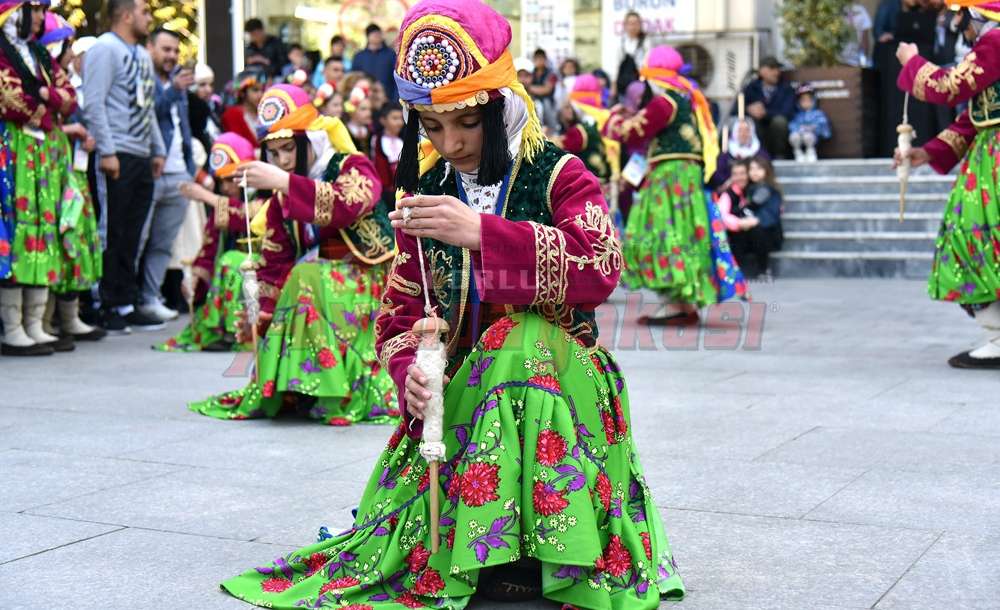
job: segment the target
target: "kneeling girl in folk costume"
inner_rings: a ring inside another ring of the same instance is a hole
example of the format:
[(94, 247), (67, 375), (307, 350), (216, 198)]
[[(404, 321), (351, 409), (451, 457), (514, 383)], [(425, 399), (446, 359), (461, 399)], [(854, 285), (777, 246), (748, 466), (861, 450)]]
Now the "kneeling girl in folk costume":
[[(903, 66), (897, 85), (918, 100), (953, 106), (968, 102), (970, 107), (953, 124), (921, 147), (910, 149), (908, 159), (913, 167), (928, 163), (937, 173), (947, 173), (961, 160), (959, 175), (948, 202), (937, 240), (934, 261), (928, 287), (931, 299), (958, 302), (986, 330), (987, 340), (984, 345), (950, 358), (949, 365), (959, 368), (1000, 368), (1000, 206), (1000, 186), (997, 181), (998, 155), (1000, 148), (1000, 48), (1000, 1), (955, 0), (950, 4), (967, 7), (978, 36), (970, 53), (954, 68), (941, 68), (919, 55), (916, 45), (901, 43), (896, 54)], [(903, 161), (897, 149), (896, 163)]]
[(5, 154), (0, 155), (0, 192), (5, 200), (2, 205), (11, 233), (9, 243), (3, 250), (9, 250), (10, 264), (7, 278), (0, 283), (0, 308), (4, 329), (0, 354), (21, 356), (51, 355), (55, 349), (72, 349), (72, 338), (58, 338), (45, 332), (43, 322), (50, 287), (60, 284), (64, 270), (62, 246), (60, 242), (60, 209), (70, 167), (67, 157), (67, 139), (59, 127), (60, 117), (70, 115), (76, 107), (75, 94), (66, 74), (34, 37), (44, 23), (45, 6), (23, 2), (0, 2), (0, 75), (5, 93), (4, 103), (0, 108), (0, 136)]
[(245, 388), (190, 405), (192, 410), (223, 419), (274, 417), (286, 405), (330, 425), (348, 425), (355, 422), (394, 423), (399, 420), (393, 384), (375, 356), (375, 321), (385, 280), (385, 264), (395, 253), (392, 231), (372, 162), (356, 152), (344, 125), (337, 119), (319, 116), (304, 90), (290, 85), (276, 85), (266, 92), (260, 104), (260, 119), (268, 131), (262, 142), (268, 163), (255, 161), (242, 165), (235, 174), (240, 180), (245, 174), (248, 187), (274, 192), (253, 223), (264, 222), (264, 226), (252, 229), (263, 235), (262, 265), (259, 270), (260, 320), (257, 326), (258, 345), (256, 378)]
[(192, 318), (189, 324), (181, 333), (155, 348), (164, 351), (229, 351), (246, 349), (248, 345), (235, 341), (243, 304), (243, 275), (240, 268), (253, 251), (254, 262), (259, 262), (259, 253), (257, 247), (248, 248), (245, 241), (249, 231), (248, 212), (251, 219), (261, 206), (259, 200), (245, 201), (246, 195), (238, 182), (243, 175), (237, 171), (241, 164), (256, 160), (253, 144), (238, 134), (227, 132), (220, 135), (212, 145), (209, 156), (209, 167), (217, 182), (218, 194), (196, 183), (186, 183), (180, 187), (184, 196), (207, 205), (214, 209), (203, 230), (202, 247), (192, 265), (194, 284), (192, 298)]
[(698, 323), (697, 307), (716, 303), (719, 296), (720, 273), (713, 261), (712, 238), (725, 242), (724, 229), (716, 236), (709, 234), (717, 228), (710, 221), (704, 193), (705, 177), (713, 175), (718, 153), (715, 128), (706, 98), (694, 82), (681, 75), (683, 60), (676, 50), (668, 46), (653, 48), (640, 72), (648, 85), (638, 113), (627, 120), (616, 112), (604, 127), (607, 135), (622, 142), (625, 147), (646, 146), (648, 170), (636, 202), (630, 211), (624, 239), (625, 284), (632, 289), (646, 288), (658, 292), (663, 304), (653, 316), (641, 318), (639, 322), (653, 325), (680, 325)]
[[(402, 24), (396, 80), (409, 112), (397, 181), (407, 195), (391, 215), (399, 247), (379, 318), (379, 349), (406, 406), (405, 419), (377, 461), (351, 528), (222, 583), (227, 592), (257, 605), (276, 608), (464, 608), (475, 593), (509, 601), (540, 596), (582, 609), (647, 610), (658, 608), (662, 596), (681, 597), (683, 589), (658, 512), (645, 481), (631, 436), (628, 398), (623, 376), (610, 353), (598, 345), (594, 309), (614, 290), (621, 268), (620, 251), (598, 182), (579, 159), (546, 142), (529, 96), (518, 82), (509, 50), (510, 26), (497, 12), (476, 0), (425, 0), (411, 9)], [(450, 330), (444, 339), (449, 358), (443, 400), (443, 454), (439, 488), (419, 449), (424, 411), (431, 402), (429, 372), (413, 367), (418, 339), (412, 329), (428, 315), (446, 321)], [(418, 176), (418, 137), (424, 131), (436, 151), (423, 159), (424, 173)], [(438, 523), (430, 523), (433, 503), (441, 495)]]

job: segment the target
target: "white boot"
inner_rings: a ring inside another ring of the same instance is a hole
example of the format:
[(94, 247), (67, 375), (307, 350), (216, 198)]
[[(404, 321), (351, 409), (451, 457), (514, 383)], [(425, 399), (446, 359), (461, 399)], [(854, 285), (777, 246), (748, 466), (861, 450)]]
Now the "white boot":
[(985, 344), (971, 351), (969, 355), (971, 358), (980, 360), (1000, 358), (1000, 302), (994, 302), (987, 307), (975, 313), (975, 319), (985, 331), (987, 335), (987, 340)]
[(84, 323), (79, 317), (79, 299), (75, 298), (72, 300), (58, 300), (58, 306), (61, 323), (61, 327), (64, 334), (68, 334), (76, 339), (93, 340), (97, 340), (104, 337), (104, 332)]
[(0, 317), (4, 325), (4, 334), (0, 352), (3, 356), (38, 356), (51, 355), (54, 351), (52, 347), (38, 344), (25, 332), (23, 325), (23, 292), (21, 287), (0, 289)]
[(37, 344), (25, 331), (22, 320), (23, 305), (22, 300), (22, 291), (21, 287), (0, 289), (0, 315), (3, 321), (4, 329), (3, 344), (13, 347), (30, 347)]
[(23, 291), (24, 329), (31, 339), (40, 344), (54, 343), (59, 339), (45, 332), (42, 325), (42, 321), (45, 313), (49, 290), (45, 287), (24, 287)]

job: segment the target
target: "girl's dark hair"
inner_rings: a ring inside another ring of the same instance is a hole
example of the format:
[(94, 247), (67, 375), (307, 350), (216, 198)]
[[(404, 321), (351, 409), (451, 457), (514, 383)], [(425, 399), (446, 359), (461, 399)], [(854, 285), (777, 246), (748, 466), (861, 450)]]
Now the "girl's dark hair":
[(767, 185), (780, 192), (780, 188), (777, 182), (776, 176), (773, 165), (770, 160), (762, 155), (757, 155), (745, 161), (745, 162), (749, 171), (750, 164), (755, 163), (762, 167), (765, 171), (765, 179), (764, 181)]
[(645, 87), (644, 92), (640, 101), (639, 108), (642, 109), (646, 108), (651, 102), (654, 96), (654, 93), (648, 81), (645, 81)]
[[(506, 174), (511, 161), (504, 117), (504, 98), (501, 96), (480, 107), (483, 141), (477, 182), (481, 185), (491, 185), (501, 182)], [(401, 135), (404, 143), (396, 173), (396, 187), (410, 193), (417, 192), (419, 181), (419, 161), (420, 115), (418, 111), (411, 109)]]

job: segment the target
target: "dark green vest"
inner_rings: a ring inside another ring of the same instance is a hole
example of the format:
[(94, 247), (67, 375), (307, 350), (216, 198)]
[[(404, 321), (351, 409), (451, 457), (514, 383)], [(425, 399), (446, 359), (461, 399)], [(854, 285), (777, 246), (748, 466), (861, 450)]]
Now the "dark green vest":
[[(423, 239), (424, 254), (427, 260), (434, 298), (438, 305), (438, 315), (449, 321), (451, 329), (448, 343), (449, 349), (453, 349), (459, 337), (467, 331), (468, 317), (467, 312), (472, 296), (470, 292), (471, 272), (471, 258), (469, 250), (430, 239)], [(555, 174), (571, 156), (547, 141), (544, 148), (531, 163), (522, 161), (520, 155), (514, 162), (501, 216), (512, 221), (530, 221), (552, 226), (551, 204), (549, 200), (550, 184)], [(445, 177), (445, 161), (441, 160), (421, 177), (418, 188), (419, 194), (459, 196), (457, 184), (458, 174), (452, 169)], [(560, 312), (561, 325), (570, 329), (584, 329), (584, 334), (596, 340), (597, 331), (594, 312), (583, 312), (575, 308), (570, 311)], [(552, 312), (545, 312), (535, 307), (517, 307), (516, 311), (529, 311), (538, 313), (554, 322)], [(479, 331), (484, 331), (492, 321), (486, 311)]]
[(675, 115), (670, 125), (655, 136), (648, 150), (648, 159), (651, 164), (661, 160), (676, 159), (688, 159), (698, 161), (702, 161), (703, 146), (699, 132), (696, 117), (690, 102), (686, 97), (676, 92), (667, 90), (664, 95), (672, 104), (675, 108)]
[(1000, 81), (997, 81), (985, 90), (976, 95), (971, 101), (969, 107), (970, 118), (975, 126), (979, 129), (1000, 126)]
[[(395, 234), (388, 217), (389, 209), (385, 202), (380, 198), (371, 212), (340, 231), (341, 237), (354, 255), (363, 262), (370, 265), (383, 263), (396, 255)], [(338, 153), (333, 156), (324, 174), (324, 182), (335, 182), (339, 176), (342, 165), (348, 154)]]

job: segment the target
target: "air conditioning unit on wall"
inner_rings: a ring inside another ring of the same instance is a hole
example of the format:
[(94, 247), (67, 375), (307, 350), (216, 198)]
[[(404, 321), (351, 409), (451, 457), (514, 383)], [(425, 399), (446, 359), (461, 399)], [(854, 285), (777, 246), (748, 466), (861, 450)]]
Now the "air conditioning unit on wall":
[(740, 90), (747, 75), (754, 69), (757, 58), (755, 40), (751, 35), (731, 34), (723, 34), (718, 37), (693, 39), (672, 39), (667, 42), (676, 48), (692, 68), (691, 75), (701, 86), (707, 97), (719, 103), (724, 112)]

